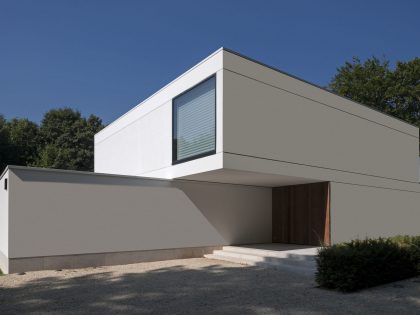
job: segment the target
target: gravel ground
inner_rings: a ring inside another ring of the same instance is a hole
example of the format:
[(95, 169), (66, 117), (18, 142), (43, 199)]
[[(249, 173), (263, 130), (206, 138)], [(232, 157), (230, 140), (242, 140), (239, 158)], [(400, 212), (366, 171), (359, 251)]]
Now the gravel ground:
[(71, 270), (30, 272), (23, 275), (8, 275), (0, 277), (0, 314), (21, 314), (25, 313), (52, 314), (97, 314), (120, 313), (216, 313), (265, 314), (271, 313), (294, 314), (323, 314), (327, 313), (354, 314), (420, 314), (420, 278), (411, 279), (355, 293), (347, 294), (316, 288), (312, 278), (285, 271), (244, 266), (221, 261), (198, 258), (106, 267)]

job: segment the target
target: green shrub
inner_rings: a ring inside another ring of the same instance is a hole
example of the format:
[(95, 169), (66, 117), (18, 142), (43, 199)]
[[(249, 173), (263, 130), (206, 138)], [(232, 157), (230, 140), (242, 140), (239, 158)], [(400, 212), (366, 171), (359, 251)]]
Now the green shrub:
[(420, 274), (420, 236), (415, 236), (399, 235), (397, 236), (389, 238), (394, 242), (395, 242), (401, 245), (399, 246), (405, 247), (409, 252), (412, 260), (415, 265), (416, 265), (418, 273)]
[(404, 236), (397, 236), (399, 237), (384, 239), (385, 238), (373, 239), (357, 240), (320, 249), (317, 259), (317, 266), (316, 281), (321, 287), (337, 289), (344, 291), (353, 291), (407, 278), (414, 276), (419, 272), (418, 267), (420, 263), (419, 258), (420, 253), (417, 246), (412, 243), (420, 241), (420, 237), (411, 239)]

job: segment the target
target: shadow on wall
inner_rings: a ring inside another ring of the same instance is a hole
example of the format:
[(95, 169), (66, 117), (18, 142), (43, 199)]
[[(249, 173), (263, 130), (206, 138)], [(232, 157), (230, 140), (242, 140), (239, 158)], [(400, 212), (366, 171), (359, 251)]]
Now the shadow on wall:
[(199, 182), (177, 181), (173, 185), (180, 189), (224, 239), (226, 245), (237, 244), (248, 244), (271, 243), (272, 239), (271, 226), (272, 228), (272, 203), (271, 188), (261, 187), (255, 187), (239, 185)]
[[(78, 276), (76, 269), (49, 273), (57, 275), (25, 281), (25, 277), (31, 277), (35, 274), (5, 276), (0, 279), (0, 314), (15, 314), (36, 312), (105, 314), (112, 313), (237, 313), (243, 314), (272, 313), (343, 312), (343, 306), (356, 313), (414, 313), (418, 311), (420, 286), (419, 280), (413, 279), (408, 285), (403, 294), (398, 292), (403, 286), (397, 287), (391, 285), (363, 291), (358, 293), (346, 294), (314, 288), (312, 278), (277, 270), (225, 265), (220, 265), (215, 261), (200, 267), (188, 267), (185, 260), (183, 265), (176, 265), (139, 272), (129, 268), (125, 273), (101, 272), (101, 268), (84, 270), (86, 275)], [(12, 287), (6, 287), (2, 282), (8, 277), (19, 277)]]

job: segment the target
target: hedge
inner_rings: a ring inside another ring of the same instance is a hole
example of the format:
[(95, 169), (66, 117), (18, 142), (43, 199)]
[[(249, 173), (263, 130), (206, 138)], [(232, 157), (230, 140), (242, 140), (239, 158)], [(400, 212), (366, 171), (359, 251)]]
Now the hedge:
[(420, 236), (415, 236), (399, 235), (394, 237), (388, 238), (391, 240), (397, 243), (401, 245), (399, 246), (405, 247), (410, 253), (411, 258), (413, 262), (416, 266), (418, 272), (420, 275)]
[(353, 291), (395, 281), (415, 276), (420, 273), (420, 236), (394, 236), (396, 237), (375, 239), (355, 240), (349, 242), (321, 248), (316, 259), (317, 265), (317, 270), (315, 280), (322, 287), (341, 290), (342, 291)]

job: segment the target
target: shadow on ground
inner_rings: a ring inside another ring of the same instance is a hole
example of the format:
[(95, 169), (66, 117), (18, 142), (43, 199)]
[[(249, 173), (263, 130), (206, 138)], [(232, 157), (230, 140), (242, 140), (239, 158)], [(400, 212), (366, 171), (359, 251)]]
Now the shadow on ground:
[(19, 277), (29, 277), (29, 274), (21, 276), (13, 275), (4, 277), (16, 277), (17, 281), (14, 285), (5, 287), (0, 280), (0, 314), (18, 314), (35, 312), (68, 314), (83, 313), (95, 314), (126, 313), (237, 313), (245, 314), (266, 313), (371, 313), (417, 313), (420, 309), (420, 277), (356, 293), (346, 294), (315, 288), (312, 278), (278, 270), (230, 265), (226, 265), (217, 261), (207, 260), (202, 266), (192, 268), (186, 263), (139, 272), (129, 269), (121, 273), (114, 269), (110, 271), (105, 268), (90, 270), (88, 274), (80, 276), (73, 270), (50, 272), (48, 277), (20, 281)]

